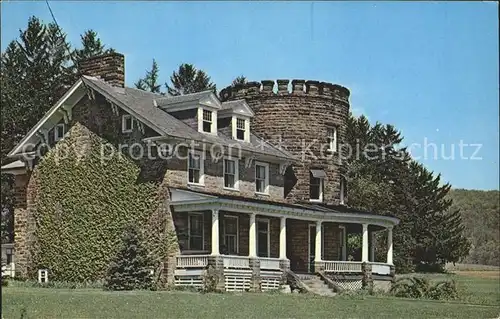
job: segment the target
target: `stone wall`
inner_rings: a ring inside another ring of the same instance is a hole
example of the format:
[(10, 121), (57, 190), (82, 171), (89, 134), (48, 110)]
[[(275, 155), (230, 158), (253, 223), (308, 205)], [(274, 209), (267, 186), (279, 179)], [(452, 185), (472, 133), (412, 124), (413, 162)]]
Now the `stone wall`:
[(187, 149), (182, 149), (180, 158), (173, 158), (168, 161), (167, 179), (172, 187), (190, 188), (195, 190), (226, 195), (233, 195), (267, 200), (279, 202), (284, 202), (284, 196), (283, 192), (284, 182), (284, 177), (279, 172), (279, 165), (274, 163), (269, 163), (269, 195), (255, 194), (255, 163), (249, 168), (245, 168), (245, 159), (240, 159), (238, 163), (239, 171), (239, 190), (228, 189), (224, 188), (223, 163), (222, 159), (216, 162), (212, 161), (207, 154), (204, 163), (204, 186), (188, 184), (187, 176)]
[(220, 92), (223, 100), (234, 100), (244, 98), (255, 113), (251, 123), (251, 130), (264, 139), (269, 140), (276, 145), (280, 145), (280, 139), (286, 149), (301, 158), (301, 164), (295, 166), (287, 172), (285, 197), (289, 202), (309, 201), (309, 176), (310, 169), (324, 169), (327, 176), (324, 182), (324, 202), (330, 204), (339, 204), (340, 198), (340, 182), (344, 167), (340, 160), (339, 152), (333, 153), (328, 152), (327, 129), (331, 127), (337, 127), (337, 138), (339, 147), (344, 140), (346, 132), (346, 121), (349, 110), (349, 92), (346, 88), (336, 85), (314, 81), (293, 80), (291, 93), (288, 88), (289, 80), (277, 80), (277, 93), (273, 93), (274, 81), (251, 82), (245, 85), (240, 85), (227, 88)]

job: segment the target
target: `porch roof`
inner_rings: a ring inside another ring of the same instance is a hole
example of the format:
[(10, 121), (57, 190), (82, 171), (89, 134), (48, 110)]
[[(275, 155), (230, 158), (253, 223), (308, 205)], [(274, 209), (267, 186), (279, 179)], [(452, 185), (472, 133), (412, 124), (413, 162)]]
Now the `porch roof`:
[(390, 227), (399, 224), (399, 219), (393, 216), (381, 215), (375, 213), (358, 210), (342, 205), (329, 205), (302, 203), (293, 204), (287, 203), (282, 203), (256, 198), (251, 198), (235, 195), (225, 195), (184, 188), (169, 188), (171, 195), (171, 205), (178, 211), (208, 210), (213, 209), (229, 210), (246, 213), (255, 213), (279, 217), (284, 216), (296, 219), (329, 221), (333, 222), (354, 223), (366, 223), (386, 227)]

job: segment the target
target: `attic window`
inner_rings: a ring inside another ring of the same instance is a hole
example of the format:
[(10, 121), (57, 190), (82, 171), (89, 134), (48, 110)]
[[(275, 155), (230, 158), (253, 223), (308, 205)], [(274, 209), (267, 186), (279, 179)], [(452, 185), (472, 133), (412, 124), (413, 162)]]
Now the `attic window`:
[(64, 139), (63, 138), (65, 134), (65, 124), (63, 123), (59, 124), (57, 124), (54, 128), (54, 141), (58, 141), (62, 139)]
[(203, 110), (203, 132), (207, 132), (210, 133), (211, 131), (213, 118), (212, 120), (212, 112), (208, 110)]
[(232, 131), (233, 139), (243, 141), (249, 141), (249, 120), (244, 118), (233, 116), (232, 121)]
[(236, 121), (236, 139), (241, 140), (245, 140), (245, 120), (243, 119), (237, 118)]
[(134, 121), (133, 117), (129, 114), (126, 114), (122, 116), (122, 132), (124, 133), (128, 133), (132, 132), (134, 125)]

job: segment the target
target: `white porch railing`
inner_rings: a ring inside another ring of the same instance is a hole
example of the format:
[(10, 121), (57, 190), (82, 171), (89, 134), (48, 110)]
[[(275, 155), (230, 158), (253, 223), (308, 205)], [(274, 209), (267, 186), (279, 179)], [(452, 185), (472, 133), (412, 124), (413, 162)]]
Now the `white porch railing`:
[(372, 273), (382, 275), (390, 275), (391, 272), (390, 265), (385, 263), (370, 262), (369, 264), (371, 264), (372, 268)]
[(224, 255), (223, 258), (224, 268), (249, 268), (249, 257), (245, 256), (234, 256)]
[(322, 264), (323, 262), (324, 271), (327, 272), (338, 272), (361, 273), (362, 271), (362, 262), (344, 261), (321, 261)]
[(177, 268), (202, 268), (208, 266), (208, 255), (184, 255), (186, 256), (179, 255), (181, 256), (177, 256)]
[(260, 269), (279, 270), (280, 270), (280, 259), (274, 258), (269, 258), (259, 257), (260, 263)]

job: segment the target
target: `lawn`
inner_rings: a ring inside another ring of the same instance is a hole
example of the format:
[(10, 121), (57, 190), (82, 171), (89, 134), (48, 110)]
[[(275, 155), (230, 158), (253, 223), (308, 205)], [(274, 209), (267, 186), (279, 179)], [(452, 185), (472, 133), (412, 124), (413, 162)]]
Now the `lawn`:
[[(200, 294), (184, 292), (150, 292), (146, 291), (126, 292), (107, 292), (97, 289), (60, 289), (7, 287), (2, 290), (2, 314), (5, 319), (19, 318), (23, 308), (27, 311), (25, 318), (497, 318), (500, 314), (500, 294), (498, 277), (494, 279), (457, 275), (446, 275), (456, 279), (463, 292), (462, 300), (445, 302), (441, 301), (414, 300), (390, 297), (366, 296), (339, 296), (332, 298), (306, 295), (262, 294), (249, 293), (239, 294)], [(445, 275), (436, 275), (433, 279), (440, 279)]]

